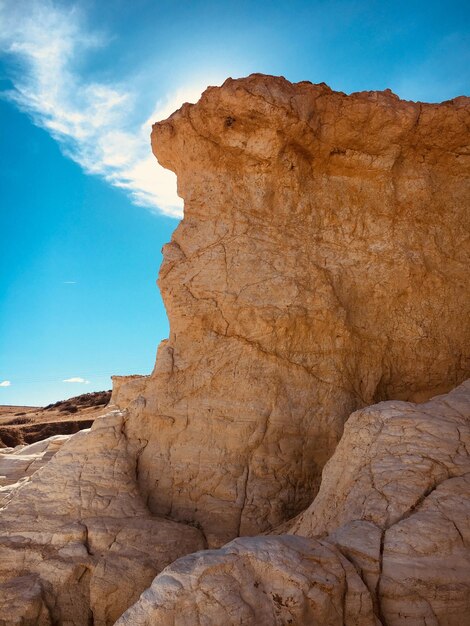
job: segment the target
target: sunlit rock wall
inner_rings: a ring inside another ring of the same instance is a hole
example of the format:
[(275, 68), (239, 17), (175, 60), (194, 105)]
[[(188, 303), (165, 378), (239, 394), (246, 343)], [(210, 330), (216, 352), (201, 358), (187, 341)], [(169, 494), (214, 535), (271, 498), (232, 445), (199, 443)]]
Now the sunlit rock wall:
[(455, 386), (469, 374), (469, 324), (468, 219), (470, 153), (468, 148), (469, 100), (463, 97), (437, 105), (404, 102), (389, 91), (346, 94), (331, 91), (326, 85), (292, 84), (282, 78), (254, 75), (242, 80), (227, 80), (221, 88), (209, 88), (196, 105), (185, 105), (168, 119), (153, 126), (152, 143), (160, 163), (177, 173), (179, 193), (185, 200), (185, 216), (165, 249), (159, 280), (170, 322), (170, 339), (161, 343), (153, 376), (121, 385), (120, 394), (130, 400), (126, 434), (140, 446), (138, 473), (140, 488), (155, 513), (199, 524), (213, 546), (239, 535), (257, 533), (282, 522), (309, 505), (318, 488), (321, 470), (341, 436), (344, 420), (353, 410), (386, 398), (421, 401)]

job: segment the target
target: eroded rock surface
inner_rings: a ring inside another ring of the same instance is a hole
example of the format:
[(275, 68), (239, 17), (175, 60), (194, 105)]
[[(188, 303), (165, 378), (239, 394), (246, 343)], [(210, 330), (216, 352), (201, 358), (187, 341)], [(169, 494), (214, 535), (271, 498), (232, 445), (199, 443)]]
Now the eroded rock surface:
[(224, 624), (243, 624), (261, 626), (316, 624), (324, 626), (374, 626), (378, 623), (374, 614), (369, 592), (352, 564), (331, 544), (306, 538), (283, 536), (237, 539), (221, 549), (205, 551), (180, 559), (158, 576), (136, 605), (130, 609), (117, 621), (116, 626), (150, 626), (156, 624), (163, 626), (192, 626), (198, 624), (217, 626)]
[(290, 527), (290, 532), (298, 536), (294, 542), (286, 535), (235, 540), (223, 548), (184, 557), (163, 571), (139, 600), (117, 623), (121, 626), (149, 626), (155, 623), (182, 626), (229, 624), (264, 625), (367, 624), (458, 626), (468, 623), (470, 614), (470, 379), (451, 393), (419, 405), (403, 402), (384, 402), (353, 414), (347, 422), (343, 437), (335, 453), (324, 469), (320, 491), (314, 502)]
[(429, 494), (446, 480), (464, 475), (470, 471), (470, 382), (467, 381), (447, 395), (435, 398), (426, 403), (385, 402), (354, 413), (347, 421), (342, 439), (323, 473), (321, 489), (311, 506), (298, 518), (293, 528), (296, 533), (308, 536), (322, 536), (354, 520), (364, 519), (382, 528), (390, 527), (414, 511)]
[[(0, 614), (21, 624), (112, 625), (130, 605), (120, 624), (239, 624), (241, 614), (246, 624), (404, 624), (463, 624), (469, 609), (468, 500), (468, 385), (424, 405), (413, 405), (459, 385), (470, 373), (468, 235), (470, 99), (460, 98), (438, 105), (403, 102), (390, 92), (336, 93), (324, 85), (291, 84), (283, 79), (257, 75), (208, 89), (197, 105), (187, 105), (153, 130), (153, 148), (161, 163), (178, 173), (178, 185), (185, 202), (185, 216), (165, 250), (159, 281), (170, 320), (170, 337), (159, 346), (155, 370), (150, 376), (116, 378), (112, 401), (119, 407), (95, 421), (90, 431), (76, 434), (47, 462), (19, 481), (12, 467), (0, 511)], [(239, 535), (266, 535), (219, 546)], [(356, 409), (339, 444), (345, 420)], [(220, 549), (187, 556), (208, 546)]]
[(10, 492), (18, 488), (19, 484), (28, 480), (33, 474), (50, 460), (62, 446), (64, 443), (70, 439), (70, 435), (57, 435), (30, 445), (21, 445), (14, 448), (4, 448), (0, 449), (0, 505)]
[[(100, 626), (111, 625), (151, 582), (157, 573), (179, 556), (205, 547), (205, 539), (196, 528), (151, 516), (137, 489), (135, 473), (135, 454), (124, 436), (124, 415), (119, 411), (112, 411), (96, 420), (91, 430), (75, 434), (49, 462), (35, 472), (28, 480), (21, 482), (5, 497), (0, 514), (0, 592), (0, 614), (12, 620), (5, 623), (38, 624), (49, 623), (73, 626), (84, 626), (92, 623)], [(37, 613), (37, 621), (22, 621)]]
[(312, 505), (295, 521), (290, 532), (303, 536), (322, 537), (333, 542), (361, 571), (386, 624), (393, 626), (403, 624), (442, 624), (457, 626), (469, 620), (470, 612), (470, 380), (452, 392), (419, 405), (402, 402), (385, 402), (353, 414), (346, 423), (344, 435), (333, 456), (324, 469), (320, 491)]
[(152, 130), (153, 150), (162, 164), (178, 173), (178, 189), (185, 201), (185, 217), (165, 248), (159, 283), (170, 320), (170, 338), (161, 344), (152, 377), (122, 383), (119, 394), (126, 399), (141, 396), (137, 406), (129, 405), (128, 437), (148, 443), (139, 458), (139, 482), (153, 512), (200, 523), (214, 547), (238, 535), (258, 533), (278, 524), (307, 507), (318, 489), (322, 467), (336, 447), (346, 418), (354, 410), (384, 399), (420, 401), (453, 388), (470, 374), (469, 286), (468, 257), (470, 155), (468, 130), (470, 122), (469, 98), (462, 98), (436, 105), (400, 101), (392, 92), (334, 93), (326, 85), (292, 84), (283, 79), (256, 75), (207, 90), (196, 105), (186, 105)]

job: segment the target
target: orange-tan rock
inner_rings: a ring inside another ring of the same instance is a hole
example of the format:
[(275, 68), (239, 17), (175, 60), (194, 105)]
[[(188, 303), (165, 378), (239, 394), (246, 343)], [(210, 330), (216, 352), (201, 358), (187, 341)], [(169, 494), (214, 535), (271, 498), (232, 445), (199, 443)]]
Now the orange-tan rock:
[(128, 405), (138, 397), (145, 387), (145, 384), (148, 376), (136, 375), (131, 375), (129, 376), (112, 376), (113, 386), (110, 402), (111, 405), (115, 405), (121, 407), (122, 409), (127, 408)]
[(159, 347), (155, 369), (149, 377), (117, 377), (112, 400), (117, 408), (96, 420), (90, 431), (72, 436), (50, 460), (24, 480), (15, 475), (0, 511), (0, 590), (0, 614), (12, 606), (17, 623), (86, 625), (131, 624), (358, 624), (463, 624), (469, 615), (468, 428), (470, 399), (467, 382), (446, 396), (429, 400), (456, 387), (470, 374), (469, 221), (469, 98), (460, 98), (437, 105), (403, 102), (390, 92), (337, 93), (324, 86), (256, 75), (207, 90), (197, 105), (187, 105), (152, 130), (153, 150), (163, 165), (177, 172), (179, 191), (185, 201), (185, 217), (165, 248), (159, 283), (170, 320), (170, 336)]
[(359, 569), (378, 605), (385, 624), (396, 625), (433, 623), (459, 626), (470, 616), (470, 389), (470, 380), (450, 393), (419, 405), (402, 402), (385, 402), (353, 414), (347, 422), (343, 436), (333, 456), (324, 469), (320, 491), (313, 503), (292, 525), (290, 532), (303, 536), (325, 537), (334, 542)]
[(186, 105), (152, 130), (153, 150), (162, 164), (177, 173), (179, 191), (185, 201), (185, 217), (165, 248), (159, 283), (170, 320), (170, 337), (160, 345), (155, 370), (149, 378), (125, 384), (127, 395), (140, 397), (136, 406), (129, 405), (128, 437), (144, 444), (139, 460), (139, 483), (154, 513), (198, 522), (214, 547), (236, 536), (261, 532), (286, 520), (308, 506), (318, 489), (322, 468), (339, 441), (345, 419), (353, 410), (386, 399), (421, 401), (453, 387), (469, 376), (470, 312), (468, 254), (470, 156), (469, 139), (470, 110), (468, 97), (436, 105), (400, 101), (392, 92), (365, 92), (347, 96), (322, 85), (292, 84), (283, 79), (256, 75), (207, 90), (196, 105)]

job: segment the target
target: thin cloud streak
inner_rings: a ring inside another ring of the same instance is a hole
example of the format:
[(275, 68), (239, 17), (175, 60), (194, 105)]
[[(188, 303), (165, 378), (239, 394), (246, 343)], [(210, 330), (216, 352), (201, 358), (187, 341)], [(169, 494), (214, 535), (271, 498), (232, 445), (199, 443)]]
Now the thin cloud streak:
[(7, 387), (11, 386), (11, 381), (7, 380), (3, 380), (5, 381), (0, 382), (0, 387)]
[(134, 204), (152, 209), (176, 218), (182, 218), (183, 203), (176, 193), (176, 178), (174, 174), (162, 168), (150, 153), (149, 137), (152, 123), (167, 116), (185, 101), (196, 101), (201, 94), (202, 85), (178, 91), (158, 102), (151, 118), (135, 123), (134, 99), (132, 93), (121, 84), (108, 84), (85, 81), (74, 68), (75, 63), (85, 55), (107, 44), (105, 36), (86, 31), (83, 17), (76, 7), (68, 8), (55, 6), (48, 2), (25, 1), (20, 3), (8, 1), (0, 5), (0, 50), (14, 61), (16, 69), (12, 78), (14, 89), (2, 94), (30, 116), (35, 124), (46, 129), (59, 143), (65, 155), (77, 162), (87, 173), (100, 176), (114, 186), (126, 190)]
[(63, 382), (66, 383), (86, 384), (88, 384), (90, 383), (90, 381), (80, 377), (70, 377), (72, 378), (64, 379)]

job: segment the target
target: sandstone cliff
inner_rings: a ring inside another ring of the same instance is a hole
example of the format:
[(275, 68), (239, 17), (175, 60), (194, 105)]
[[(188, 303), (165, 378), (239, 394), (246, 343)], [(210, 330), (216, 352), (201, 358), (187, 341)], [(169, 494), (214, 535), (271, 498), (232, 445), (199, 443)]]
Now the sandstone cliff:
[(463, 624), (470, 613), (468, 495), (470, 398), (467, 382), (447, 396), (428, 400), (457, 386), (469, 375), (469, 144), (470, 109), (467, 97), (436, 105), (403, 102), (389, 92), (368, 92), (346, 96), (323, 85), (291, 84), (284, 79), (256, 75), (207, 90), (197, 105), (186, 105), (164, 122), (154, 125), (153, 150), (163, 165), (177, 172), (179, 191), (185, 201), (185, 217), (166, 246), (159, 282), (170, 320), (170, 337), (160, 345), (154, 372), (148, 377), (117, 378), (112, 398), (114, 409), (60, 446), (47, 442), (21, 480), (17, 471), (24, 459), (4, 461), (9, 473), (0, 518), (0, 623), (85, 625), (142, 624), (397, 624)]
[(454, 387), (469, 375), (470, 313), (468, 257), (470, 174), (469, 99), (461, 98), (438, 105), (403, 102), (390, 92), (367, 92), (346, 96), (323, 85), (291, 84), (284, 79), (256, 75), (207, 90), (197, 105), (187, 105), (153, 128), (152, 147), (161, 164), (177, 172), (179, 193), (185, 199), (185, 217), (165, 249), (159, 283), (170, 321), (170, 338), (161, 344), (153, 376), (126, 384), (128, 397), (138, 387), (139, 402), (129, 408), (128, 436), (144, 444), (138, 463), (139, 483), (155, 513), (200, 523), (213, 546), (239, 535), (257, 533), (282, 522), (309, 505), (318, 488), (321, 469), (336, 447), (347, 416), (355, 409), (385, 399), (421, 401)]

